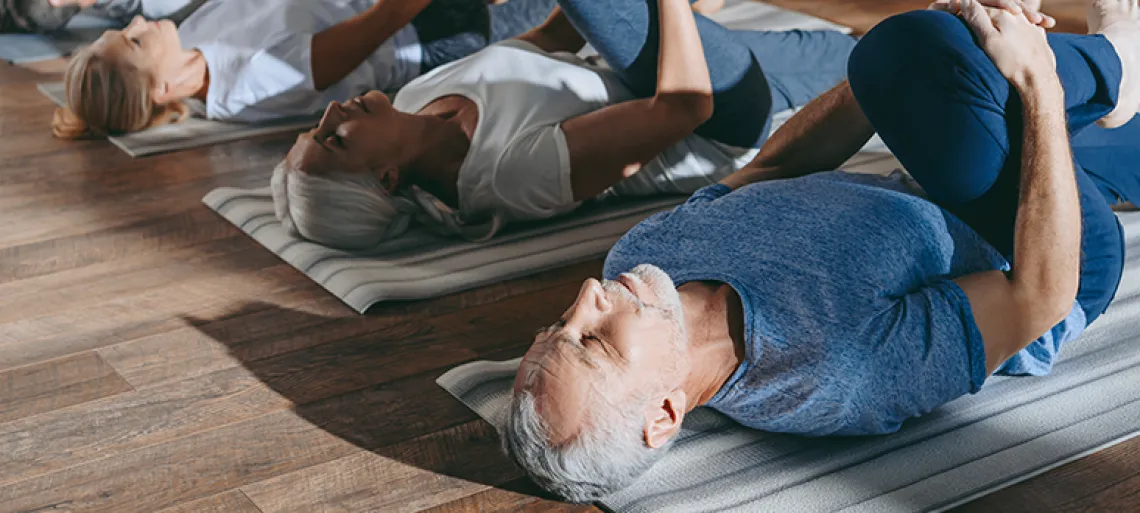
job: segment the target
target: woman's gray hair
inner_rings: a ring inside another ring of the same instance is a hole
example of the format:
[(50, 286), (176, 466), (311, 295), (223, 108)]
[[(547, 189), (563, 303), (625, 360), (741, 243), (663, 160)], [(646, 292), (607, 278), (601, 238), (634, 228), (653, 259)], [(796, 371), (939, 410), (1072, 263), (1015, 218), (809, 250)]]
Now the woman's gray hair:
[(671, 444), (656, 448), (649, 447), (644, 440), (644, 402), (640, 396), (629, 396), (621, 407), (603, 399), (592, 402), (591, 417), (579, 434), (569, 442), (557, 446), (550, 443), (548, 425), (539, 413), (536, 399), (532, 391), (533, 379), (528, 380), (512, 399), (501, 435), (504, 451), (541, 487), (571, 502), (580, 503), (594, 502), (631, 484), (664, 456)]
[(283, 161), (275, 168), (271, 181), (271, 188), (277, 217), (288, 232), (329, 247), (350, 250), (368, 249), (405, 233), (419, 210), (415, 203), (406, 198), (390, 195), (374, 173), (333, 173), (325, 175), (316, 175), (292, 169)]
[(430, 194), (414, 186), (408, 188), (399, 195), (392, 195), (385, 188), (377, 175), (370, 173), (341, 173), (331, 172), (314, 174), (291, 168), (284, 160), (275, 169), (270, 183), (277, 217), (289, 233), (329, 247), (348, 250), (371, 249), (384, 242), (404, 234), (414, 222), (439, 235), (460, 237), (477, 242), (488, 240), (504, 226), (504, 219), (494, 214), (486, 222), (467, 223), (459, 213)]

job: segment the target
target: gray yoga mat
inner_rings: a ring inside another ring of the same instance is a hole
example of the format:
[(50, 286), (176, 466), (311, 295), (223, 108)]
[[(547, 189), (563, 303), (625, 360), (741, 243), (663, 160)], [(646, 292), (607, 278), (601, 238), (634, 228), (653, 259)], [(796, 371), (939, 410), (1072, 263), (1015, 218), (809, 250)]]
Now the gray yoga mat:
[[(977, 395), (963, 397), (905, 424), (899, 433), (881, 437), (812, 439), (748, 430), (708, 409), (697, 409), (686, 420), (677, 442), (664, 459), (632, 486), (601, 501), (604, 508), (621, 513), (792, 512), (902, 513), (944, 510), (1028, 478), (1140, 434), (1140, 261), (1130, 260), (1115, 303), (1081, 338), (1068, 345), (1051, 375), (1043, 377), (993, 377)], [(475, 362), (454, 368), (436, 382), (497, 428), (501, 425), (517, 363), (513, 362)], [(1121, 214), (1130, 249), (1140, 245), (1140, 213)], [(550, 320), (535, 319), (536, 326)]]
[(115, 27), (115, 23), (111, 20), (85, 14), (80, 14), (72, 18), (65, 29), (59, 33), (50, 35), (30, 34), (0, 34), (0, 60), (15, 64), (35, 62), (68, 56), (81, 45), (95, 41), (106, 29)]
[[(109, 137), (109, 141), (132, 157), (139, 157), (205, 146), (273, 134), (302, 131), (316, 125), (319, 117), (283, 120), (278, 122), (254, 125), (230, 123), (208, 120), (196, 115), (180, 123), (161, 126), (126, 135)], [(38, 84), (38, 90), (59, 106), (66, 105), (64, 83), (57, 83)]]

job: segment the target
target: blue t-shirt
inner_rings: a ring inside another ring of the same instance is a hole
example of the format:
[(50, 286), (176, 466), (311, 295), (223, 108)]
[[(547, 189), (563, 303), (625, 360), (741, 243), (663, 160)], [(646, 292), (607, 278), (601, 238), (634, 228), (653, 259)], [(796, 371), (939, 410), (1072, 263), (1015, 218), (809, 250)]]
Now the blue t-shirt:
[[(964, 223), (936, 205), (911, 193), (901, 178), (850, 174), (837, 171), (750, 185), (733, 192), (722, 184), (701, 189), (682, 205), (641, 222), (613, 247), (606, 261), (604, 275), (610, 280), (642, 263), (653, 264), (667, 272), (678, 286), (689, 281), (717, 281), (731, 285), (743, 300), (746, 356), (734, 375), (707, 405), (743, 424), (760, 430), (820, 436), (888, 433), (897, 430), (905, 419), (925, 413), (959, 396), (979, 390), (986, 378), (984, 346), (964, 292), (950, 279), (981, 271), (1009, 268), (1006, 260)], [(1086, 322), (1078, 304), (1068, 318), (1002, 367), (1002, 373), (1040, 374), (1048, 371), (1061, 344), (1081, 333)]]

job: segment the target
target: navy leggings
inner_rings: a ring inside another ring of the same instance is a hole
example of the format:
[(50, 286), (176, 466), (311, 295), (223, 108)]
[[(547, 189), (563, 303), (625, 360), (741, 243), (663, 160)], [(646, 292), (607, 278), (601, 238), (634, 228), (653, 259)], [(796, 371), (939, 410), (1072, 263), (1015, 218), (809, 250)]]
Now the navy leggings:
[(556, 4), (556, 0), (511, 0), (502, 4), (488, 5), (485, 0), (434, 0), (411, 22), (417, 31), (423, 51), (421, 71), (425, 73), (435, 68), (465, 57), (479, 51), (488, 45), (523, 34), (546, 20)]
[[(854, 50), (849, 65), (849, 79), (856, 98), (880, 136), (934, 201), (962, 219), (1011, 261), (1019, 190), (1023, 122), (1019, 96), (976, 42), (971, 31), (960, 18), (944, 12), (918, 11), (891, 17), (869, 32)], [(1058, 74), (1063, 85), (1082, 211), (1082, 265), (1078, 300), (1089, 324), (1103, 312), (1114, 296), (1124, 264), (1123, 230), (1110, 207), (1110, 201), (1140, 199), (1140, 119), (1114, 131), (1100, 128), (1093, 123), (1114, 108), (1121, 77), (1121, 63), (1111, 44), (1101, 36), (1051, 34), (1048, 40), (1056, 56)]]
[[(695, 133), (722, 143), (743, 148), (759, 148), (767, 138), (772, 113), (801, 106), (843, 80), (846, 73), (846, 62), (856, 42), (855, 38), (833, 31), (806, 31), (772, 32), (730, 30), (700, 15), (695, 15), (714, 91), (714, 116)], [(657, 0), (557, 0), (569, 20), (637, 96), (647, 98), (655, 95), (660, 35)]]

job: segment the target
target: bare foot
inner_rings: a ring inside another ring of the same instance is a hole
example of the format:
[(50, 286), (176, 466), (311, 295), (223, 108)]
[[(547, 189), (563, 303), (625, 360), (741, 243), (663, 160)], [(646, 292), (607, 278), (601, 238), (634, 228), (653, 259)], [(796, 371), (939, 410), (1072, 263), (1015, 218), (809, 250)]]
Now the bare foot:
[(709, 16), (721, 10), (725, 4), (725, 0), (697, 0), (691, 5), (694, 11), (705, 16)]
[(1093, 0), (1088, 9), (1088, 23), (1090, 33), (1104, 35), (1114, 47), (1122, 63), (1122, 76), (1116, 109), (1098, 122), (1101, 127), (1114, 128), (1124, 125), (1133, 119), (1140, 110), (1140, 6), (1136, 0)]

